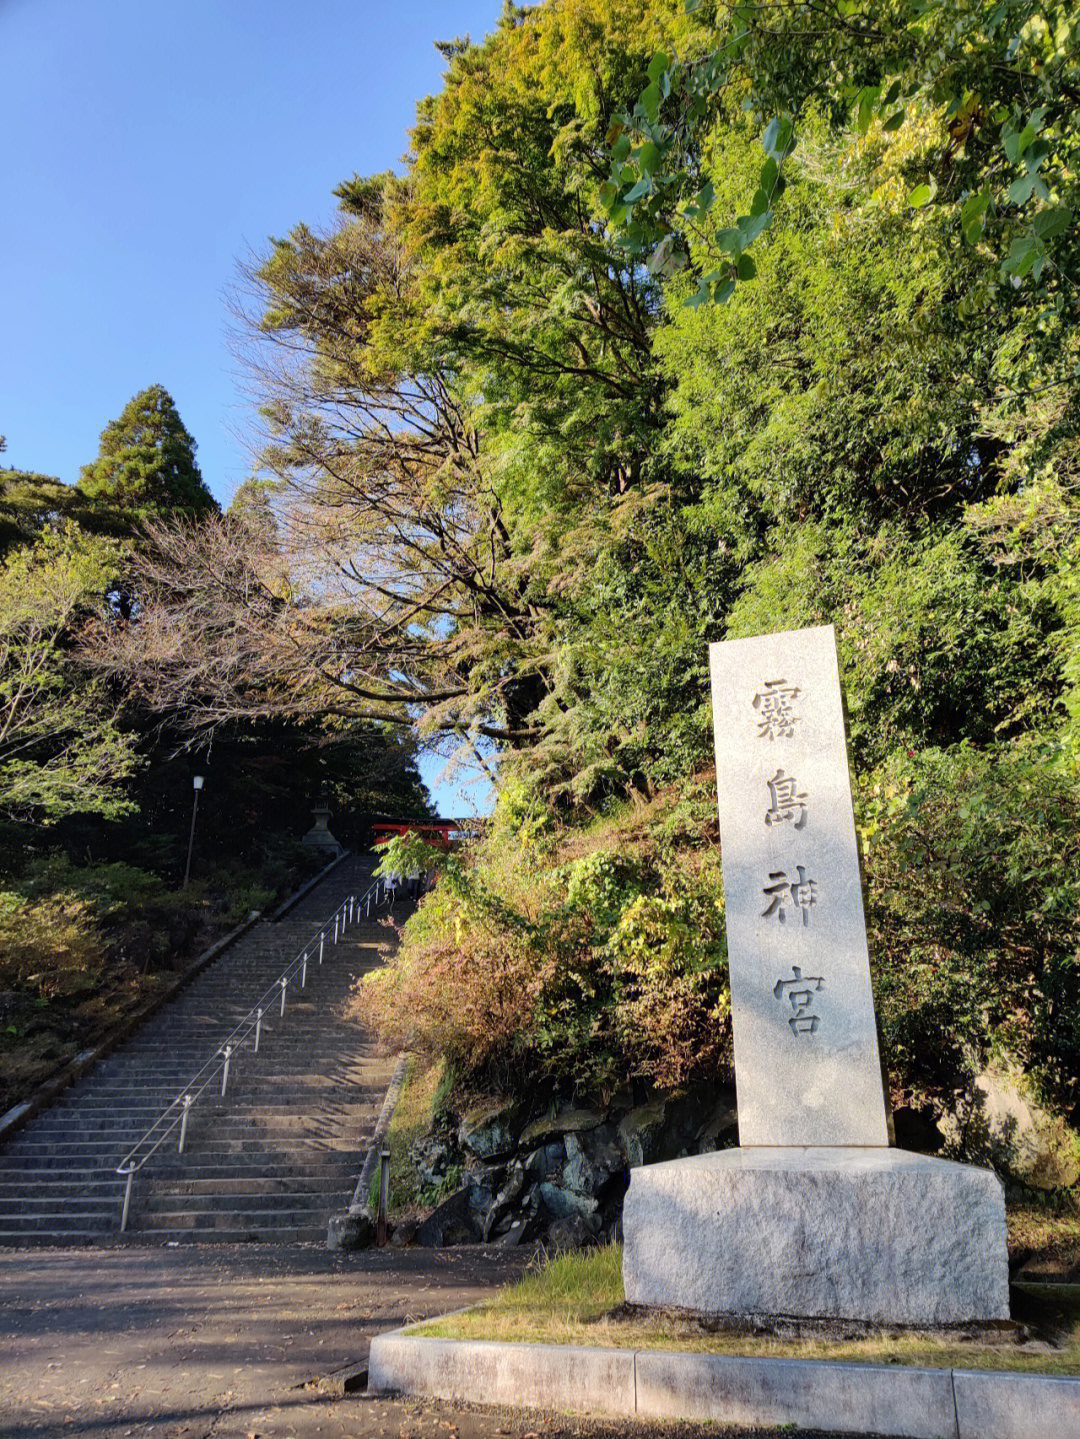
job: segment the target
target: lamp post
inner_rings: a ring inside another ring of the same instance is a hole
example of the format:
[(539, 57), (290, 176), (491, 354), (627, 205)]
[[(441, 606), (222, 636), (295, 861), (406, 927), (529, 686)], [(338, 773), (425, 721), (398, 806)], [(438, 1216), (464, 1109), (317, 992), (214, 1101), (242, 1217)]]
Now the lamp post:
[(188, 888), (191, 864), (199, 795), (204, 783), (204, 777), (196, 774), (193, 778), (193, 806), (186, 863), (182, 889)]

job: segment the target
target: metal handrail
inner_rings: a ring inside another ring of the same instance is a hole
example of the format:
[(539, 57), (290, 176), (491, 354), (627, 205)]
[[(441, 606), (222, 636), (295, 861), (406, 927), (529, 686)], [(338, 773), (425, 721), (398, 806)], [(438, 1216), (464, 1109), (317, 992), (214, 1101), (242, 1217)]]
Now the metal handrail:
[[(318, 965), (322, 964), (326, 941), (336, 944), (348, 925), (378, 909), (393, 890), (381, 877), (358, 897), (350, 894), (315, 933), (240, 1020), (214, 1053), (191, 1078), (180, 1095), (168, 1105), (124, 1157), (115, 1172), (125, 1179), (120, 1231), (126, 1231), (134, 1177), (176, 1129), (180, 1127), (178, 1153), (184, 1153), (190, 1111), (209, 1085), (221, 1074), (221, 1098), (226, 1094), (231, 1062), (245, 1042), (254, 1034), (253, 1054), (258, 1052), (263, 1018), (270, 1001), (280, 999), (280, 1015), (284, 1017), (288, 984), (300, 973), (300, 988), (306, 987), (308, 962), (318, 949)], [(144, 1147), (153, 1137), (154, 1143), (140, 1155)]]

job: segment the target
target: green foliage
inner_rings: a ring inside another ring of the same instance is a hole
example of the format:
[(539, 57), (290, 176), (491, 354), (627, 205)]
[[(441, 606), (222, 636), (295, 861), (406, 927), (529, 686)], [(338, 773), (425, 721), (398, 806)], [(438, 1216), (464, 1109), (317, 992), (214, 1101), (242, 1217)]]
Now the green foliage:
[[(388, 211), (411, 256), (408, 366), (446, 368), (506, 542), (484, 570), (513, 608), (487, 633), (446, 625), (447, 642), (468, 653), (478, 702), (496, 704), (492, 675), (520, 678), (513, 738), (498, 760), (503, 793), (484, 842), (459, 859), (409, 923), (397, 963), (369, 987), (370, 1011), (391, 1035), (452, 1058), (457, 1084), (515, 1084), (515, 1075), (602, 1095), (621, 1083), (676, 1085), (730, 1071), (720, 866), (712, 827), (707, 643), (822, 622), (836, 624), (860, 793), (877, 990), (894, 1093), (946, 1103), (991, 1056), (1019, 1064), (1060, 1112), (1074, 1114), (1080, 1073), (1075, 986), (1077, 717), (1080, 713), (1080, 343), (1076, 322), (1076, 15), (1028, 4), (840, 6), (755, 8), (552, 0), (511, 13), (483, 44), (453, 47), (443, 91), (420, 105), (414, 164)], [(345, 187), (359, 215), (372, 205), (372, 181)]]
[(6, 555), (15, 547), (32, 542), (48, 529), (54, 529), (69, 521), (77, 523), (80, 528), (95, 531), (101, 528), (100, 518), (86, 498), (76, 489), (53, 477), (8, 469), (0, 469), (0, 555)]
[(869, 914), (876, 963), (879, 1012), (894, 1081), (925, 1093), (963, 1086), (995, 1052), (1024, 1067), (1051, 1101), (1070, 1109), (1075, 1100), (1080, 1036), (1080, 962), (1080, 803), (1072, 770), (1058, 752), (1027, 742), (979, 749), (965, 742), (950, 749), (896, 755), (861, 784), (859, 812), (867, 863)]
[(131, 398), (119, 417), (103, 430), (98, 459), (82, 468), (79, 487), (83, 495), (102, 505), (130, 513), (134, 517), (180, 513), (198, 516), (218, 508), (204, 482), (195, 459), (196, 444), (182, 422), (171, 395), (161, 385), (154, 385)]
[(1010, 574), (990, 570), (963, 531), (921, 528), (913, 535), (894, 525), (883, 525), (869, 535), (853, 529), (805, 523), (790, 542), (745, 571), (746, 587), (730, 612), (728, 633), (733, 637), (833, 621), (842, 613), (841, 644), (850, 731), (859, 762), (872, 761), (898, 748), (919, 744), (944, 745), (961, 741), (990, 742), (1003, 735), (1050, 721), (1059, 684), (1053, 642), (1061, 621), (1043, 593), (1020, 584)]
[(81, 534), (70, 521), (60, 529), (47, 531), (35, 542), (10, 553), (0, 566), (0, 810), (10, 816), (32, 816), (46, 823), (75, 812), (92, 812), (113, 818), (130, 811), (131, 802), (121, 786), (139, 766), (133, 737), (120, 729), (106, 691), (81, 672), (72, 653), (80, 632), (102, 613), (119, 558), (115, 543)]
[(657, 52), (642, 78), (649, 81), (633, 105), (617, 115), (609, 132), (613, 161), (603, 197), (632, 254), (648, 254), (650, 267), (661, 274), (686, 263), (690, 238), (718, 203), (713, 181), (702, 169), (718, 116), (742, 112), (761, 142), (753, 173), (726, 214), (746, 211), (713, 238), (713, 258), (690, 302), (726, 301), (757, 272), (748, 250), (779, 214), (785, 181), (808, 114), (824, 113), (834, 134), (898, 150), (903, 156), (905, 204), (913, 210), (940, 209), (990, 277), (1018, 286), (1028, 281), (1059, 314), (1073, 302), (1077, 272), (1076, 163), (1080, 140), (1080, 17), (1068, 0), (1046, 6), (1030, 0), (977, 0), (957, 7), (953, 0), (897, 0), (891, 4), (831, 3), (816, 7), (812, 16), (794, 0), (764, 8), (689, 0), (685, 8), (703, 23), (683, 38), (685, 62)]
[(680, 808), (671, 794), (641, 814), (628, 811), (592, 825), (587, 837), (548, 814), (543, 845), (534, 842), (538, 797), (526, 804), (520, 784), (505, 808), (500, 801), (490, 835), (463, 863), (456, 858), (406, 926), (404, 944), (388, 968), (367, 978), (361, 990), (360, 1005), (387, 1038), (448, 1059), (461, 1083), (517, 1090), (526, 1075), (534, 1098), (537, 1080), (563, 1093), (605, 1094), (633, 1082), (674, 1086), (722, 1073), (730, 1060), (729, 1007), (716, 860), (702, 848), (703, 796)]

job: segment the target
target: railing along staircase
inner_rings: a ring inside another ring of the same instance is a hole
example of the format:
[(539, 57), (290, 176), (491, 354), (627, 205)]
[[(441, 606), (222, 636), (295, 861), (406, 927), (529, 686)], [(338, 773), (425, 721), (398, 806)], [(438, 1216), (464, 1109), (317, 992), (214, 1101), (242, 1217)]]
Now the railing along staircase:
[(349, 895), (307, 942), (274, 981), (264, 991), (204, 1063), (129, 1150), (115, 1171), (124, 1181), (120, 1226), (122, 1234), (127, 1229), (135, 1177), (179, 1129), (177, 1153), (184, 1156), (191, 1113), (208, 1090), (221, 1100), (227, 1096), (230, 1072), (248, 1045), (253, 1054), (260, 1052), (264, 1017), (273, 1010), (284, 1020), (289, 989), (299, 977), (299, 988), (306, 991), (309, 969), (319, 970), (328, 945), (336, 946), (347, 930), (361, 918), (368, 919), (393, 898), (393, 891), (379, 878), (359, 895)]

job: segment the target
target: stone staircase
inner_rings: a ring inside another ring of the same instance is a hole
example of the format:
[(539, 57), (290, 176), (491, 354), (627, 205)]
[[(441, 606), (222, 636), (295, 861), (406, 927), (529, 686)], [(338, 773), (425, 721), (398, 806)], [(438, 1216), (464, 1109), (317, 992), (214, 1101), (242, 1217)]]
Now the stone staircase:
[[(347, 1206), (389, 1079), (392, 1061), (375, 1054), (371, 1038), (341, 1013), (354, 978), (381, 963), (391, 935), (373, 918), (347, 928), (336, 946), (327, 942), (321, 967), (312, 953), (304, 989), (297, 978), (288, 986), (284, 1018), (275, 1002), (263, 1018), (258, 1055), (249, 1042), (231, 1059), (226, 1098), (213, 1083), (191, 1109), (184, 1154), (177, 1154), (178, 1129), (135, 1176), (125, 1242), (324, 1242), (329, 1214)], [(119, 1241), (124, 1182), (115, 1170), (140, 1137), (221, 1044), (234, 1026), (349, 894), (361, 895), (371, 883), (371, 856), (348, 857), (277, 923), (260, 921), (226, 950), (182, 992), (0, 1149), (0, 1244), (68, 1244)]]

